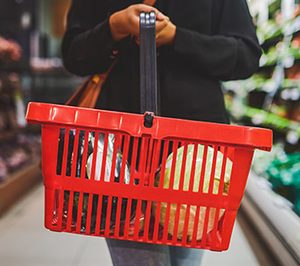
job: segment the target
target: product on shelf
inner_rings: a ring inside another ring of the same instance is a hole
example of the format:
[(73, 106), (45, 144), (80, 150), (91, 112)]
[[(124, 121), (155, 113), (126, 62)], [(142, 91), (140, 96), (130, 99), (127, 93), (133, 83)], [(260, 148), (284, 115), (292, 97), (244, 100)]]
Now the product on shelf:
[(40, 135), (36, 134), (24, 133), (20, 133), (22, 134), (17, 134), (17, 138), (16, 138), (18, 146), (26, 147), (26, 150), (29, 151), (30, 154), (33, 159), (39, 158), (40, 157), (41, 149), (40, 147), (41, 141)]
[[(23, 102), (22, 91), (22, 82), (23, 72), (18, 70), (23, 66), (23, 62), (20, 61), (22, 54), (22, 50), (20, 46), (16, 41), (5, 39), (0, 36), (0, 182), (4, 182), (17, 173), (17, 172), (22, 171), (23, 167), (35, 162), (40, 153), (39, 142), (39, 137), (34, 136), (26, 132), (24, 128), (26, 126), (25, 119), (25, 106)], [(24, 130), (24, 134), (20, 132)]]
[(282, 105), (285, 106), (286, 110), (286, 118), (291, 120), (293, 121), (300, 122), (300, 89), (297, 87), (290, 87), (283, 89), (280, 94), (281, 102), (282, 100)]
[(1, 37), (0, 38), (0, 60), (7, 61), (14, 60), (12, 61), (17, 61), (21, 58), (22, 52), (20, 45), (16, 42), (12, 40), (8, 40)]
[(39, 156), (40, 152), (40, 137), (36, 135), (26, 134), (13, 134), (4, 139), (0, 143), (0, 181), (6, 180), (12, 174), (17, 172), (22, 169), (22, 167), (31, 163), (36, 160)]
[(40, 72), (46, 72), (55, 70), (64, 68), (63, 67), (62, 60), (59, 58), (43, 58), (35, 57), (31, 59), (30, 64), (33, 71)]
[(279, 143), (274, 145), (272, 149), (271, 154), (261, 151), (256, 151), (253, 161), (252, 168), (255, 173), (259, 176), (263, 176), (269, 180), (272, 186), (273, 190), (290, 201), (293, 204), (295, 212), (300, 216), (300, 153), (298, 152), (289, 154), (285, 152), (284, 145), (283, 143)]
[(253, 159), (252, 168), (253, 171), (259, 176), (267, 176), (266, 172), (270, 164), (278, 157), (284, 156), (285, 152), (284, 151), (284, 144), (282, 143), (277, 143), (273, 145), (271, 152), (267, 152), (259, 150), (255, 152)]
[(243, 81), (231, 82), (225, 84), (225, 91), (231, 94), (225, 98), (228, 102), (227, 107), (230, 112), (234, 122), (250, 125), (268, 127), (274, 130), (274, 147), (271, 155), (259, 151), (255, 153), (253, 168), (257, 175), (266, 177), (271, 183), (275, 191), (290, 200), (294, 205), (295, 212), (300, 213), (300, 196), (299, 181), (300, 173), (299, 166), (300, 160), (299, 156), (300, 152), (300, 6), (299, 2), (289, 1), (284, 3), (282, 0), (268, 1), (269, 7), (269, 21), (258, 20), (261, 24), (257, 24), (257, 31), (260, 42), (263, 48), (263, 55), (260, 62), (260, 67), (255, 75), (248, 79)]
[(14, 172), (19, 169), (22, 165), (29, 161), (30, 157), (30, 155), (26, 149), (13, 143), (5, 143), (0, 146), (1, 152), (2, 157), (5, 158), (5, 161), (8, 168), (10, 172)]
[(269, 49), (271, 47), (275, 45), (280, 41), (282, 41), (283, 37), (283, 33), (282, 31), (283, 29), (273, 20), (269, 20), (264, 23), (262, 27), (259, 27), (258, 31), (257, 32), (258, 38), (262, 46), (265, 51)]
[(7, 159), (6, 159), (8, 167), (11, 169), (15, 169), (19, 167), (29, 159), (27, 154), (24, 149), (20, 148), (17, 148), (12, 151), (8, 152), (10, 153)]
[[(5, 130), (7, 127), (7, 116), (4, 110), (0, 107), (0, 133), (5, 131)], [(1, 107), (1, 102), (0, 105)]]
[(4, 159), (0, 156), (0, 182), (4, 181), (4, 179), (5, 181), (8, 175), (8, 171), (6, 163)]
[(286, 198), (294, 204), (294, 209), (296, 213), (300, 216), (300, 194), (299, 196), (300, 188), (300, 153), (294, 153), (292, 154), (281, 154), (281, 156), (276, 158), (269, 166), (266, 171), (268, 175), (268, 179), (269, 179), (275, 191)]
[(26, 126), (25, 115), (25, 107), (21, 90), (21, 82), (19, 74), (13, 73), (8, 73), (4, 72), (0, 74), (1, 87), (0, 96), (0, 132), (2, 131), (15, 130), (19, 128), (22, 128)]

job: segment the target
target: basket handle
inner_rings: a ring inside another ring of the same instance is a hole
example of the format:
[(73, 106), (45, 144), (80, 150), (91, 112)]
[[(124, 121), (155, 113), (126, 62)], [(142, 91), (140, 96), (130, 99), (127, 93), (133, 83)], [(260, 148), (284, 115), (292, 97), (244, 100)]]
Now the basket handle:
[(158, 103), (157, 80), (157, 70), (156, 47), (156, 17), (155, 12), (146, 13), (141, 11), (140, 16), (140, 110), (142, 114), (149, 112), (153, 113), (158, 114)]

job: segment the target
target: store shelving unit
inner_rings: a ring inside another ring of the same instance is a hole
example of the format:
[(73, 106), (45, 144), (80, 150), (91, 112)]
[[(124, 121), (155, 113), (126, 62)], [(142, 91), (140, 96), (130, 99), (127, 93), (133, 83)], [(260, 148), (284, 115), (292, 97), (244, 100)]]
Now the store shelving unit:
[[(4, 214), (10, 207), (36, 184), (41, 181), (41, 173), (39, 165), (40, 157), (38, 142), (39, 131), (33, 127), (28, 127), (25, 123), (24, 113), (25, 109), (23, 94), (24, 90), (22, 81), (23, 75), (29, 73), (29, 66), (23, 60), (14, 62), (9, 60), (2, 60), (0, 66), (0, 81), (1, 85), (0, 87), (1, 113), (2, 117), (0, 133), (0, 153), (2, 164), (0, 183), (0, 216)], [(23, 110), (17, 110), (18, 104), (22, 104)], [(28, 138), (26, 143), (18, 140)], [(34, 143), (28, 143), (29, 139), (34, 139)], [(17, 103), (17, 98), (20, 102)], [(21, 123), (22, 120), (25, 124)]]
[(24, 166), (14, 173), (9, 176), (6, 181), (0, 183), (0, 216), (19, 199), (29, 190), (36, 184), (41, 181), (41, 173), (39, 165), (40, 164), (38, 159), (35, 159), (34, 161)]
[[(64, 103), (82, 80), (73, 76), (64, 69), (60, 57), (60, 43), (64, 29), (63, 25), (65, 10), (71, 1), (34, 0), (20, 1), (3, 0), (1, 4), (0, 17), (1, 17), (0, 34), (3, 38), (15, 40), (22, 48), (22, 58), (18, 61), (13, 61), (6, 58), (0, 58), (0, 100), (2, 99), (4, 104), (0, 107), (9, 106), (9, 112), (16, 107), (16, 97), (23, 98), (24, 110), (29, 101), (35, 101), (57, 103)], [(5, 118), (0, 121), (0, 167), (2, 166), (0, 173), (0, 215), (22, 195), (41, 179), (41, 173), (39, 167), (40, 155), (38, 135), (40, 131), (27, 126), (24, 120), (24, 114), (20, 115), (16, 110), (12, 111), (14, 119), (9, 119), (1, 113), (8, 112), (0, 110), (0, 115)], [(12, 73), (16, 74), (18, 81), (17, 87), (7, 85), (8, 75)], [(14, 121), (16, 116), (23, 119), (23, 125)], [(26, 147), (18, 144), (20, 139), (26, 139)], [(34, 146), (29, 142), (33, 138)], [(13, 163), (7, 162), (12, 158)], [(6, 83), (2, 82), (5, 78)]]
[[(20, 149), (24, 144), (18, 142), (18, 138), (21, 136), (26, 136), (31, 135), (38, 136), (39, 132), (34, 128), (20, 127), (14, 123), (6, 121), (10, 126), (6, 125), (7, 129), (1, 129), (0, 136), (0, 153), (2, 160), (5, 159), (7, 164), (5, 168), (9, 169), (6, 174), (0, 182), (0, 216), (36, 184), (41, 181), (41, 173), (39, 167), (39, 163), (40, 159), (39, 152), (33, 152), (32, 144), (26, 146), (27, 153), (25, 158), (13, 167), (11, 161), (8, 167), (8, 159), (17, 160), (18, 155), (14, 154), (15, 159), (9, 158), (5, 150), (9, 147), (11, 152), (15, 152), (15, 149)], [(13, 90), (0, 93), (0, 99), (3, 97), (14, 99), (15, 90)]]
[[(272, 262), (276, 265), (300, 265), (300, 218), (292, 211), (290, 203), (282, 197), (273, 192), (268, 182), (263, 178), (258, 176), (253, 172), (251, 172), (249, 179), (245, 196), (242, 204), (241, 211), (244, 215), (244, 216), (254, 229), (259, 241), (265, 245), (264, 249), (270, 251), (272, 258)], [(257, 246), (252, 248), (257, 251)]]
[[(277, 131), (285, 134), (289, 132), (289, 131), (293, 131), (297, 133), (300, 138), (300, 123), (284, 118), (280, 116), (260, 109), (247, 106), (243, 106), (242, 110), (240, 110), (240, 113), (243, 118), (251, 120), (253, 124), (257, 124), (260, 126), (264, 127), (268, 127)], [(238, 121), (238, 118), (234, 118), (237, 119)]]
[[(231, 113), (234, 122), (254, 126), (265, 127), (273, 129), (275, 142), (282, 143), (286, 153), (300, 152), (300, 120), (295, 118), (290, 112), (291, 102), (300, 105), (300, 49), (299, 45), (300, 33), (300, 5), (298, 0), (249, 0), (255, 18), (257, 22), (259, 40), (265, 52), (261, 60), (259, 72), (248, 80), (225, 84), (225, 92), (227, 89), (229, 102), (228, 108)], [(273, 191), (272, 184), (268, 181), (266, 173), (256, 174), (253, 169), (249, 176), (246, 192), (240, 209), (240, 223), (244, 229), (261, 265), (300, 265), (300, 218), (295, 211), (295, 206), (289, 201)], [(297, 97), (292, 97), (287, 100), (283, 98), (283, 91), (290, 89), (299, 92)]]
[[(41, 181), (41, 173), (39, 165), (40, 159), (40, 155), (38, 143), (39, 130), (34, 127), (21, 127), (11, 123), (4, 131), (3, 127), (0, 133), (0, 153), (2, 162), (5, 162), (5, 174), (1, 176), (0, 185), (0, 217), (10, 207), (36, 184)], [(7, 94), (0, 93), (0, 97), (9, 97), (14, 100), (14, 91), (13, 89), (10, 96), (10, 92)], [(18, 140), (21, 138), (28, 138), (26, 143)], [(34, 143), (28, 143), (30, 139), (34, 140)], [(16, 116), (15, 112), (14, 116)]]

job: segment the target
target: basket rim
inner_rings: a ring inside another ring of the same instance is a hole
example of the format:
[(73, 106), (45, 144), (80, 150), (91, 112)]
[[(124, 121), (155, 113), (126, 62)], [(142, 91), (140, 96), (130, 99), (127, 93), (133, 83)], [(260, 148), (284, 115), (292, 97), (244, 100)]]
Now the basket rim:
[(268, 129), (254, 127), (231, 125), (208, 122), (195, 121), (156, 116), (154, 118), (153, 125), (150, 129), (144, 126), (144, 115), (138, 114), (76, 107), (63, 105), (33, 102), (28, 103), (26, 118), (28, 122), (37, 124), (89, 129), (94, 130), (98, 130), (123, 132), (135, 137), (140, 137), (143, 135), (149, 135), (153, 138), (158, 139), (180, 139), (225, 145), (245, 147), (251, 149), (259, 149), (271, 151), (273, 139), (272, 134), (272, 130)]

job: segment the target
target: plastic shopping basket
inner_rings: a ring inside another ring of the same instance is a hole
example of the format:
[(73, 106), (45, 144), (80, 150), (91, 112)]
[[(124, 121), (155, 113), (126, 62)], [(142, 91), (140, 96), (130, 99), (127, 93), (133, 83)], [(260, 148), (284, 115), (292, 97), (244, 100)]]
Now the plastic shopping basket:
[(143, 114), (134, 114), (39, 103), (29, 103), (27, 115), (28, 122), (42, 124), (42, 166), (45, 189), (45, 227), (53, 231), (65, 232), (150, 243), (207, 249), (220, 251), (228, 249), (235, 218), (242, 199), (253, 155), (255, 149), (270, 150), (272, 143), (272, 134), (271, 130), (203, 122), (166, 118), (147, 113)]

